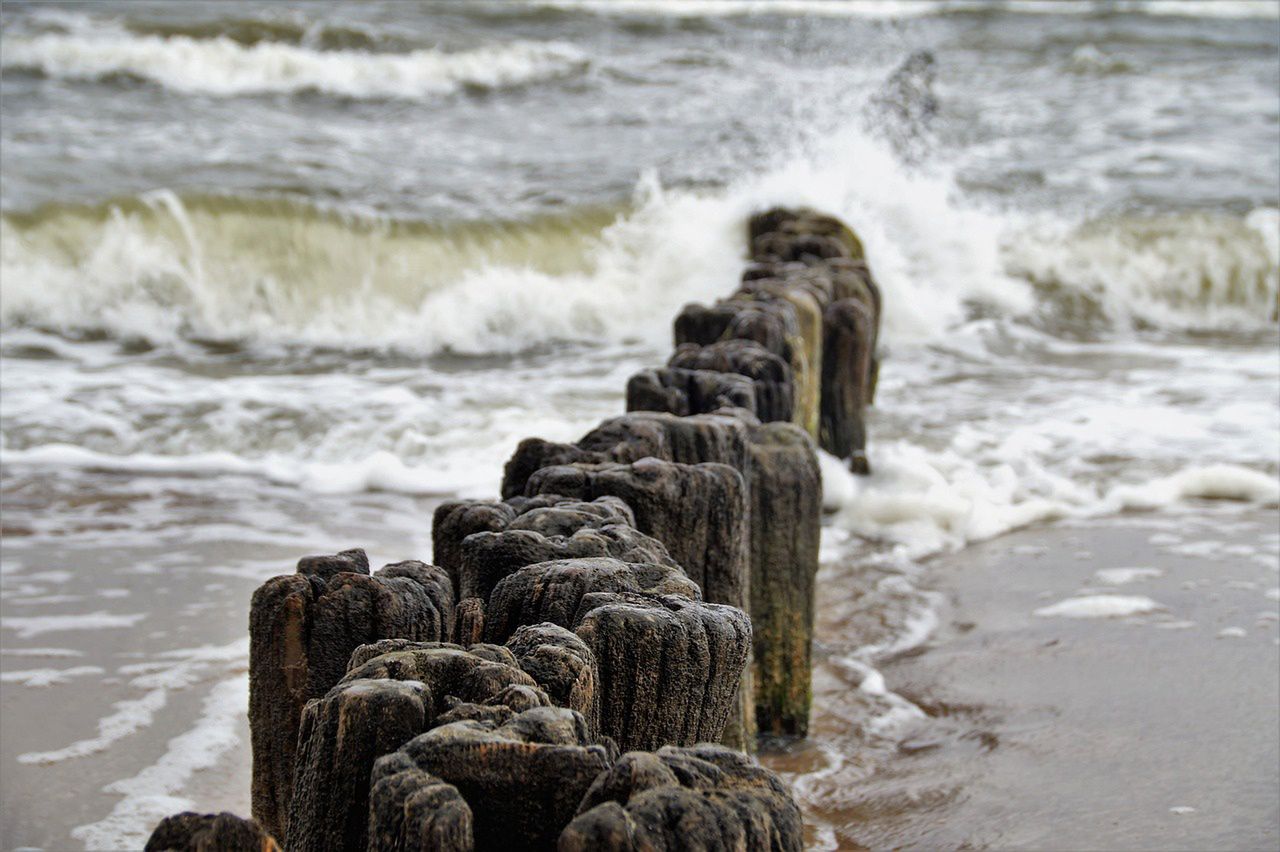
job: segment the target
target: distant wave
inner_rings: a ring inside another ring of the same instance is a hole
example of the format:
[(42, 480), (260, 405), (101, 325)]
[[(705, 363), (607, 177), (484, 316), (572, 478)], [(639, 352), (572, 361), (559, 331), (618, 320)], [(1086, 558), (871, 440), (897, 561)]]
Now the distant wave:
[(1070, 56), (1066, 67), (1072, 72), (1078, 74), (1103, 76), (1135, 72), (1135, 66), (1123, 59), (1111, 55), (1101, 50), (1091, 43), (1087, 43), (1080, 46), (1074, 50)]
[(25, 35), (46, 34), (103, 35), (105, 30), (119, 34), (167, 37), (181, 36), (199, 40), (208, 40), (223, 37), (246, 46), (267, 42), (278, 42), (328, 50), (405, 50), (426, 46), (403, 28), (352, 20), (339, 22), (328, 16), (322, 20), (309, 20), (297, 10), (284, 7), (266, 8), (261, 15), (236, 16), (232, 5), (221, 8), (234, 14), (199, 20), (155, 19), (143, 13), (141, 17), (96, 17), (74, 9), (51, 6), (35, 6), (17, 22)]
[(457, 52), (422, 49), (401, 53), (372, 53), (353, 50), (325, 50), (268, 40), (244, 44), (224, 35), (199, 39), (186, 35), (140, 35), (111, 30), (90, 33), (53, 33), (6, 36), (0, 43), (0, 66), (6, 71), (28, 71), (59, 79), (98, 80), (120, 76), (138, 78), (178, 92), (226, 96), (313, 91), (357, 99), (424, 99), (448, 95), (467, 88), (500, 89), (570, 76), (589, 65), (583, 52), (566, 43), (516, 41)]
[(355, 23), (339, 24), (313, 22), (309, 23), (277, 18), (232, 18), (193, 22), (149, 21), (128, 21), (125, 25), (130, 32), (140, 36), (185, 37), (200, 40), (224, 38), (246, 46), (267, 42), (299, 45), (323, 50), (340, 51), (408, 50), (421, 45), (397, 33)]
[(570, 10), (585, 10), (608, 14), (652, 14), (691, 17), (770, 15), (809, 15), (879, 19), (896, 19), (960, 13), (1005, 13), (1047, 15), (1136, 14), (1156, 16), (1257, 19), (1280, 19), (1280, 5), (1270, 0), (1095, 0), (1091, 2), (1052, 2), (1048, 0), (536, 0), (542, 7)]

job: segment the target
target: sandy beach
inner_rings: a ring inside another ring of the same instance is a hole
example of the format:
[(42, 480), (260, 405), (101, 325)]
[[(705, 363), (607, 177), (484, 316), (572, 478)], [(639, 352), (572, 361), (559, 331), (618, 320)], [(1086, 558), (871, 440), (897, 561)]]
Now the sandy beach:
[[(924, 582), (945, 599), (939, 629), (924, 643), (879, 664), (887, 687), (922, 712), (903, 721), (867, 764), (843, 768), (806, 790), (813, 817), (842, 848), (1110, 850), (1117, 849), (1274, 849), (1280, 840), (1280, 605), (1277, 601), (1279, 516), (1274, 510), (1241, 512), (1204, 502), (1172, 515), (1137, 514), (1017, 532), (931, 562)], [(848, 735), (849, 719), (830, 713), (830, 702), (814, 738), (820, 745)], [(829, 657), (827, 690), (854, 688), (850, 674)], [(1105, 617), (1106, 598), (1122, 597), (1121, 608), (1159, 607), (1147, 613)], [(768, 758), (779, 769), (804, 757)], [(1084, 617), (1053, 616), (1054, 607)]]

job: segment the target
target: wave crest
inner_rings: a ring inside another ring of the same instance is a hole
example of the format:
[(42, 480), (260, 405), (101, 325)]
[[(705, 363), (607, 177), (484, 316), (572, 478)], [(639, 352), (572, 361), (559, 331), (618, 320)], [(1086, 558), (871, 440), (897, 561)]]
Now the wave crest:
[(197, 40), (225, 38), (245, 46), (269, 42), (299, 45), (329, 51), (345, 51), (409, 50), (415, 46), (411, 40), (386, 31), (353, 23), (343, 25), (314, 23), (274, 18), (225, 18), (202, 22), (129, 21), (126, 28), (135, 35), (169, 38), (186, 37)]
[[(58, 207), (0, 218), (0, 314), (6, 327), (27, 326), (80, 335), (98, 334), (162, 345), (186, 339), (431, 352), (447, 349), (468, 352), (509, 351), (559, 336), (580, 338), (600, 329), (592, 311), (578, 307), (576, 324), (568, 319), (577, 302), (571, 293), (556, 293), (560, 285), (588, 275), (616, 210), (582, 210), (570, 216), (519, 223), (464, 223), (446, 226), (329, 213), (292, 202), (219, 197), (180, 198), (168, 191), (94, 207)], [(613, 291), (598, 285), (590, 295), (603, 315)]]
[(1035, 282), (1069, 318), (1078, 319), (1101, 313), (1108, 322), (1185, 330), (1251, 329), (1276, 321), (1280, 305), (1280, 211), (1263, 207), (1244, 217), (1204, 213), (1103, 217), (1072, 228), (1057, 227), (1026, 231), (1009, 239), (1004, 253), (1010, 270)]
[(226, 96), (314, 91), (347, 98), (420, 100), (448, 95), (467, 88), (500, 89), (565, 77), (582, 71), (588, 64), (587, 56), (574, 46), (557, 42), (515, 41), (456, 52), (421, 49), (403, 53), (371, 53), (348, 50), (324, 50), (273, 41), (259, 41), (246, 45), (224, 35), (204, 40), (183, 35), (166, 36), (105, 32), (92, 34), (60, 33), (5, 37), (0, 43), (0, 67), (7, 71), (27, 71), (67, 80), (98, 80), (126, 75), (179, 92)]

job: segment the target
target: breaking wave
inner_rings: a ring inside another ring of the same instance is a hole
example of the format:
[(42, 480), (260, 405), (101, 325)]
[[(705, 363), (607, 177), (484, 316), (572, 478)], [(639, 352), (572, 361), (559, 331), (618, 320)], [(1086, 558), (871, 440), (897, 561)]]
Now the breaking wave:
[(167, 16), (157, 19), (149, 16), (101, 19), (73, 9), (52, 6), (32, 8), (27, 15), (15, 23), (27, 34), (90, 34), (107, 29), (115, 33), (165, 37), (181, 36), (199, 40), (225, 38), (247, 47), (264, 42), (277, 42), (327, 50), (405, 50), (423, 46), (402, 28), (351, 20), (339, 22), (326, 15), (326, 20), (309, 20), (297, 10), (283, 7), (265, 9), (263, 14), (240, 17), (233, 14), (203, 19), (183, 20)]
[(1147, 216), (1104, 217), (1073, 227), (1060, 226), (1026, 231), (1007, 245), (1006, 256), (1010, 270), (1040, 285), (1060, 306), (1077, 315), (1100, 315), (1115, 323), (1188, 330), (1245, 329), (1276, 322), (1280, 296), (1280, 210), (1261, 208), (1244, 217), (1204, 213), (1188, 213)]
[(671, 315), (687, 300), (719, 298), (729, 291), (742, 261), (742, 228), (750, 212), (772, 204), (809, 204), (844, 217), (863, 238), (875, 275), (895, 298), (887, 302), (884, 323), (888, 343), (936, 340), (975, 314), (1189, 330), (1264, 328), (1275, 323), (1280, 272), (1280, 212), (1262, 208), (1245, 217), (1192, 212), (1048, 222), (983, 210), (958, 201), (954, 179), (943, 169), (925, 173), (903, 165), (887, 145), (853, 125), (811, 143), (769, 168), (717, 190), (664, 189), (653, 174), (641, 180), (631, 203), (611, 210), (582, 210), (527, 222), (438, 225), (325, 211), (301, 203), (226, 197), (181, 197), (163, 191), (93, 207), (55, 206), (0, 218), (0, 315), (5, 325), (143, 340), (155, 345), (182, 339), (431, 352), (512, 352), (558, 340), (666, 342)]
[(517, 224), (490, 223), (443, 226), (327, 214), (299, 205), (236, 199), (184, 200), (168, 192), (95, 209), (57, 208), (31, 216), (6, 215), (0, 223), (0, 270), (3, 323), (82, 335), (101, 334), (159, 345), (184, 339), (403, 351), (422, 354), (444, 351), (471, 353), (511, 352), (558, 340), (662, 339), (672, 311), (686, 298), (713, 298), (731, 280), (739, 260), (738, 231), (711, 234), (688, 223), (706, 203), (692, 197), (671, 198), (649, 185), (638, 210), (615, 219), (609, 211), (583, 211), (569, 216)]
[(1175, 329), (1265, 328), (1275, 322), (1280, 261), (1280, 214), (1268, 208), (1243, 217), (1189, 213), (1031, 226), (1012, 214), (994, 214), (955, 202), (954, 182), (945, 174), (924, 175), (904, 168), (884, 144), (850, 128), (758, 175), (709, 193), (663, 188), (652, 175), (641, 181), (631, 204), (614, 210), (586, 210), (527, 222), (436, 225), (328, 212), (294, 202), (214, 197), (181, 198), (166, 191), (95, 207), (52, 207), (0, 219), (0, 315), (5, 325), (146, 341), (155, 346), (183, 339), (402, 351), (480, 353), (513, 352), (556, 341), (665, 343), (671, 315), (687, 300), (715, 300), (729, 291), (742, 261), (742, 228), (750, 212), (772, 204), (809, 204), (842, 215), (863, 238), (875, 273), (892, 298), (883, 319), (889, 343), (934, 341), (975, 313)]
[(353, 22), (343, 25), (272, 18), (251, 18), (226, 18), (203, 22), (151, 21), (130, 21), (125, 25), (130, 32), (142, 36), (181, 37), (202, 40), (225, 38), (245, 46), (268, 42), (298, 45), (315, 49), (337, 51), (409, 50), (416, 46), (409, 38), (370, 26), (359, 25)]
[(58, 79), (95, 81), (122, 76), (147, 81), (177, 92), (218, 96), (310, 92), (357, 99), (427, 99), (449, 95), (465, 89), (501, 89), (561, 78), (577, 73), (589, 65), (585, 54), (571, 45), (557, 42), (515, 41), (456, 52), (420, 49), (397, 53), (373, 53), (350, 49), (328, 50), (243, 35), (240, 40), (220, 34), (208, 39), (184, 35), (137, 34), (106, 28), (99, 31), (6, 36), (0, 44), (0, 66), (6, 71), (27, 71)]
[(30, 215), (6, 214), (0, 227), (4, 323), (81, 334), (87, 331), (163, 344), (182, 338), (408, 350), (414, 352), (511, 352), (555, 340), (666, 342), (671, 317), (685, 301), (715, 299), (730, 291), (742, 262), (743, 226), (751, 212), (769, 204), (804, 203), (832, 210), (848, 219), (867, 244), (877, 276), (896, 294), (884, 317), (890, 339), (927, 339), (965, 316), (967, 301), (985, 302), (1013, 312), (1031, 308), (1028, 286), (1001, 273), (999, 256), (1000, 219), (951, 204), (948, 180), (910, 175), (884, 145), (852, 130), (767, 172), (718, 191), (664, 189), (653, 175), (641, 180), (632, 204), (613, 220), (597, 212), (524, 224), (443, 227), (324, 214), (303, 206), (230, 199), (185, 199), (163, 192), (98, 208), (55, 208)]

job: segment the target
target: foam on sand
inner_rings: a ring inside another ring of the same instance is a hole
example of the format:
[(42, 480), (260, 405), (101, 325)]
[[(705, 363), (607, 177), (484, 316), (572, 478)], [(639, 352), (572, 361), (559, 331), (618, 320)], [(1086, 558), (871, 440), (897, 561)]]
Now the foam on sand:
[(18, 762), (25, 764), (50, 764), (87, 756), (105, 751), (118, 741), (152, 724), (156, 713), (167, 704), (167, 690), (155, 689), (138, 698), (121, 701), (114, 704), (115, 712), (99, 720), (97, 736), (76, 741), (62, 748), (50, 751), (22, 753), (18, 757)]
[(129, 682), (130, 687), (145, 691), (140, 697), (115, 702), (113, 713), (98, 720), (98, 735), (76, 741), (60, 749), (42, 752), (28, 752), (18, 756), (18, 762), (26, 764), (50, 764), (83, 757), (105, 751), (118, 741), (133, 735), (152, 724), (157, 713), (166, 706), (170, 691), (187, 688), (207, 678), (212, 670), (219, 673), (247, 671), (248, 636), (225, 645), (170, 650), (160, 654), (161, 661), (127, 665), (119, 669), (120, 674), (135, 675)]
[(71, 834), (89, 849), (130, 849), (143, 847), (155, 823), (169, 814), (191, 809), (195, 803), (179, 796), (196, 772), (213, 767), (228, 752), (240, 743), (235, 729), (243, 717), (248, 699), (248, 679), (244, 675), (216, 683), (204, 702), (202, 713), (193, 729), (169, 741), (168, 748), (159, 761), (132, 777), (108, 784), (103, 791), (124, 796), (108, 816), (99, 821), (74, 828)]
[(1138, 615), (1160, 611), (1166, 608), (1148, 597), (1138, 596), (1126, 596), (1102, 594), (1071, 598), (1046, 607), (1035, 609), (1034, 615), (1042, 617), (1059, 617), (1079, 619), (1110, 618)]
[(0, 649), (0, 655), (12, 656), (29, 657), (71, 658), (84, 656), (84, 652), (77, 649), (36, 647), (34, 648), (6, 648)]
[(0, 672), (0, 682), (11, 683), (18, 683), (30, 687), (45, 687), (69, 682), (72, 678), (104, 673), (103, 668), (96, 666), (79, 666), (66, 669), (55, 669), (51, 668)]
[(1267, 506), (1274, 506), (1280, 503), (1280, 481), (1273, 475), (1231, 464), (1220, 464), (1193, 468), (1137, 486), (1117, 486), (1108, 496), (1108, 501), (1126, 509), (1149, 509), (1167, 506), (1181, 500), (1194, 498), (1234, 500), (1252, 502)]
[(125, 614), (115, 614), (100, 611), (75, 615), (58, 615), (21, 617), (7, 616), (0, 623), (0, 627), (15, 631), (21, 639), (27, 639), (46, 633), (76, 630), (93, 630), (132, 627), (147, 617), (145, 613)]
[(1163, 571), (1157, 568), (1139, 567), (1123, 567), (1125, 568), (1104, 569), (1094, 572), (1093, 581), (1103, 585), (1116, 586), (1157, 578), (1163, 575)]

